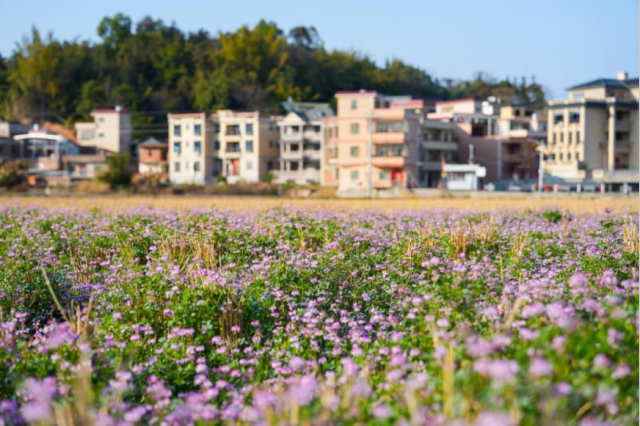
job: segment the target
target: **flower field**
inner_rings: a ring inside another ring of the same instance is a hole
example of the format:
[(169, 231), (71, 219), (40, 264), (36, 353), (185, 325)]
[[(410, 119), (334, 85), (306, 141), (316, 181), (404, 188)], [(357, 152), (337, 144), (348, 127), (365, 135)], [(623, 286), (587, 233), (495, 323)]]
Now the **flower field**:
[(496, 425), (633, 424), (638, 419), (638, 218), (607, 209), (599, 213), (565, 213), (555, 210), (341, 210), (275, 208), (257, 212), (223, 211), (214, 209), (160, 210), (146, 208), (74, 210), (63, 208), (5, 206), (0, 209), (0, 424), (122, 425), (145, 424), (425, 424)]

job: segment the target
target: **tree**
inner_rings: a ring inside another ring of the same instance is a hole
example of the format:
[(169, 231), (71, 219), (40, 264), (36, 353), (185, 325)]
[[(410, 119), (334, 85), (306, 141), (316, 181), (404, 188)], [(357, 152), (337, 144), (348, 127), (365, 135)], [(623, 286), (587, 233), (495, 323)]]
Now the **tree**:
[(112, 190), (121, 187), (127, 187), (131, 184), (132, 176), (130, 169), (130, 165), (131, 157), (129, 152), (121, 154), (112, 155), (107, 158), (107, 170), (98, 176), (98, 180), (109, 185)]

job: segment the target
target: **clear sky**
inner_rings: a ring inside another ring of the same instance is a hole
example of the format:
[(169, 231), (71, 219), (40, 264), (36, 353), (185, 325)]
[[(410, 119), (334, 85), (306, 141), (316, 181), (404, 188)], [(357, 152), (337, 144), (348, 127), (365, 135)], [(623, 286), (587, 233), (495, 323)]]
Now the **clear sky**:
[(426, 70), (436, 77), (470, 78), (478, 71), (485, 71), (495, 77), (533, 76), (547, 87), (551, 98), (565, 97), (565, 87), (602, 77), (615, 78), (617, 71), (625, 70), (635, 77), (639, 70), (639, 4), (637, 0), (398, 0), (319, 0), (311, 1), (289, 0), (110, 0), (106, 1), (84, 0), (0, 0), (0, 54), (7, 56), (14, 50), (17, 42), (34, 26), (44, 31), (52, 31), (58, 39), (97, 39), (96, 28), (102, 17), (120, 12), (127, 14), (136, 22), (147, 15), (177, 24), (184, 32), (203, 28), (211, 33), (234, 30), (244, 24), (253, 25), (261, 19), (274, 20), (285, 32), (297, 25), (316, 26), (327, 48), (351, 49), (367, 54), (381, 65), (387, 59), (396, 57)]

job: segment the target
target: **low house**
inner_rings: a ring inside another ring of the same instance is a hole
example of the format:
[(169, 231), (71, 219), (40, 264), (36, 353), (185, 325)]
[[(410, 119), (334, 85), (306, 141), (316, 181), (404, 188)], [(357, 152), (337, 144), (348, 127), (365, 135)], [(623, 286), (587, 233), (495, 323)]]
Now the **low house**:
[(80, 154), (78, 155), (66, 155), (62, 157), (63, 170), (67, 171), (72, 179), (93, 179), (101, 172), (107, 169), (107, 154)]
[(486, 177), (486, 168), (476, 164), (449, 164), (443, 163), (442, 172), (444, 179), (444, 189), (451, 190), (458, 190), (475, 191), (481, 188), (478, 179)]
[(138, 172), (142, 174), (164, 174), (168, 173), (168, 162), (167, 160), (168, 144), (164, 142), (159, 141), (152, 137), (140, 143), (138, 146), (139, 159)]

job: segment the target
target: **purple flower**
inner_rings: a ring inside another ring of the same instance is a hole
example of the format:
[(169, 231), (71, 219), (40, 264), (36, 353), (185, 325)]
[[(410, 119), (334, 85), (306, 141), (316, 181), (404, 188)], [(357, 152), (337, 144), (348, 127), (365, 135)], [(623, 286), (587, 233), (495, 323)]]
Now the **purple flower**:
[(385, 404), (379, 404), (372, 410), (372, 414), (374, 418), (380, 419), (384, 419), (389, 417), (393, 414), (392, 413), (389, 407)]
[(553, 367), (550, 362), (543, 358), (534, 358), (530, 364), (529, 371), (532, 376), (550, 376), (553, 372)]

